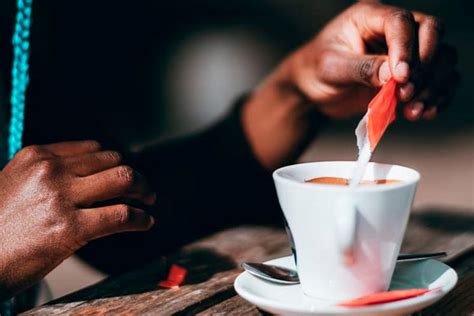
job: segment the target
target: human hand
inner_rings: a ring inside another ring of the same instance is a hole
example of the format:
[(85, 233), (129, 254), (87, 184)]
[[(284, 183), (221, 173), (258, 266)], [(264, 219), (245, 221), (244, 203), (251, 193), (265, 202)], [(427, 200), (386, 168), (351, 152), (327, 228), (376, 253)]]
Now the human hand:
[(88, 242), (94, 239), (119, 232), (148, 230), (154, 223), (154, 219), (141, 209), (125, 204), (117, 204), (95, 207), (96, 203), (123, 198), (135, 200), (147, 205), (155, 204), (155, 194), (151, 191), (143, 177), (129, 167), (121, 164), (121, 155), (112, 151), (101, 151), (99, 144), (92, 141), (60, 143), (42, 146), (32, 146), (24, 148), (10, 161), (0, 173), (0, 262), (0, 301), (26, 288), (39, 280), (62, 261)]
[(435, 17), (373, 2), (365, 3), (355, 4), (330, 21), (313, 39), (286, 58), (254, 92), (244, 107), (242, 117), (244, 131), (257, 158), (267, 169), (274, 169), (291, 161), (305, 147), (311, 127), (317, 124), (311, 115), (315, 109), (331, 119), (342, 119), (365, 113), (369, 102), (385, 82), (392, 76), (398, 83), (397, 93), (406, 118), (410, 120), (433, 119), (439, 110), (444, 109), (451, 100), (460, 77), (455, 69), (457, 58), (455, 50), (442, 42), (443, 30), (442, 23)]
[(459, 80), (459, 76), (455, 69), (458, 56), (453, 48), (443, 43), (443, 26), (438, 18), (418, 12), (411, 12), (406, 10), (377, 3), (359, 3), (352, 6), (330, 22), (316, 37), (287, 60), (288, 74), (297, 90), (301, 91), (322, 112), (333, 118), (345, 118), (367, 111), (367, 105), (382, 84), (392, 77), (399, 83), (398, 96), (403, 105), (405, 117), (410, 120), (416, 120), (420, 118), (432, 119), (438, 111), (447, 105), (451, 99)]

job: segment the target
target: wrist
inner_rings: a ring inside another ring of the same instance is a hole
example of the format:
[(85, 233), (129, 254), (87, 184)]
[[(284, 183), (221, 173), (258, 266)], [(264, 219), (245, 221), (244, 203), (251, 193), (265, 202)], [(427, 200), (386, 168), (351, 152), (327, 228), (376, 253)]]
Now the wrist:
[(321, 119), (315, 119), (318, 115), (313, 105), (306, 101), (302, 94), (288, 81), (290, 77), (287, 73), (287, 67), (284, 63), (280, 68), (259, 87), (249, 98), (243, 108), (241, 117), (244, 131), (256, 157), (265, 168), (271, 170), (292, 162), (299, 156), (314, 135), (315, 130), (321, 123)]

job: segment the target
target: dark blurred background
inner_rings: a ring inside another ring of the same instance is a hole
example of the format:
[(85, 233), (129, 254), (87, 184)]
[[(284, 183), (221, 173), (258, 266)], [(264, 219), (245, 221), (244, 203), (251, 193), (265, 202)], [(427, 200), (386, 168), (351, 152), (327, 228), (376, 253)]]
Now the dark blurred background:
[[(94, 119), (59, 123), (75, 129), (77, 124), (99, 124), (110, 137), (125, 146), (131, 146), (155, 139), (181, 135), (202, 129), (223, 116), (238, 96), (254, 87), (285, 55), (315, 35), (322, 25), (353, 2), (345, 0), (247, 0), (233, 1), (211, 0), (187, 1), (44, 1), (34, 1), (34, 16), (31, 95), (35, 116), (45, 116), (47, 103), (63, 104), (59, 112), (68, 117), (75, 117), (77, 109), (86, 107)], [(437, 205), (474, 209), (474, 113), (473, 109), (474, 65), (474, 2), (466, 0), (405, 0), (385, 2), (395, 5), (426, 12), (443, 18), (446, 24), (446, 41), (457, 47), (459, 54), (459, 67), (463, 80), (451, 109), (432, 122), (411, 123), (400, 119), (393, 125), (377, 151), (374, 160), (407, 165), (420, 171), (423, 178), (414, 206)], [(333, 123), (321, 134), (302, 157), (302, 161), (356, 159), (356, 148), (353, 133), (357, 120)], [(74, 258), (68, 260), (48, 276), (53, 292), (57, 296), (95, 281), (102, 276)], [(7, 31), (1, 35), (0, 50), (9, 51), (9, 36), (13, 23), (14, 1), (6, 1), (0, 13), (0, 29)], [(44, 126), (44, 140), (55, 133), (54, 126)], [(2, 73), (7, 75), (10, 63), (2, 63)], [(103, 74), (113, 75), (113, 80)]]

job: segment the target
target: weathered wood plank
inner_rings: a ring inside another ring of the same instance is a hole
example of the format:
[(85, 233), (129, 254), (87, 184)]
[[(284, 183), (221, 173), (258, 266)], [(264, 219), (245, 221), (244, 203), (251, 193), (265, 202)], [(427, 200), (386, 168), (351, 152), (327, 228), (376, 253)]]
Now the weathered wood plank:
[[(406, 252), (423, 252), (448, 251), (448, 257), (443, 259), (457, 271), (460, 281), (454, 290), (439, 302), (431, 307), (417, 314), (422, 316), (427, 315), (474, 315), (474, 253), (473, 249), (474, 243), (474, 212), (467, 210), (442, 210), (438, 208), (426, 208), (419, 210), (415, 210), (408, 225), (402, 250)], [(203, 314), (229, 310), (237, 314), (247, 312), (257, 315), (261, 315), (257, 309), (239, 297), (234, 297), (232, 303), (223, 302), (204, 312)]]
[[(167, 261), (162, 260), (149, 265), (142, 269), (114, 278), (108, 279), (100, 283), (67, 296), (44, 306), (28, 311), (25, 315), (60, 315), (77, 314), (87, 315), (97, 312), (104, 314), (147, 314), (160, 315), (196, 313), (231, 297), (236, 295), (233, 289), (233, 281), (242, 270), (238, 267), (238, 262), (253, 260), (261, 261), (290, 254), (285, 232), (280, 229), (264, 227), (240, 227), (219, 233), (185, 247), (181, 252), (169, 257)], [(157, 289), (158, 280), (166, 278), (168, 263), (177, 263), (187, 268), (190, 276), (186, 281), (186, 285), (177, 290)]]
[(457, 286), (445, 297), (434, 305), (429, 307), (417, 315), (430, 315), (467, 315), (471, 316), (474, 315), (474, 252), (470, 251), (470, 252), (449, 263), (456, 271), (458, 273), (459, 279)]
[[(219, 233), (185, 247), (178, 253), (166, 259), (155, 262), (143, 268), (118, 277), (112, 278), (25, 313), (25, 315), (77, 315), (106, 314), (115, 315), (167, 315), (171, 314), (184, 315), (200, 314), (205, 315), (225, 314), (246, 315), (261, 315), (260, 311), (236, 295), (233, 289), (233, 280), (242, 271), (237, 265), (244, 261), (262, 261), (289, 254), (286, 234), (282, 230), (265, 227), (240, 227)], [(453, 292), (437, 304), (418, 315), (464, 315), (474, 310), (474, 250), (463, 256), (472, 249), (474, 242), (474, 212), (469, 210), (460, 210), (427, 208), (413, 212), (406, 234), (402, 250), (407, 252), (448, 251), (450, 256), (445, 260), (458, 271), (460, 278), (459, 284)], [(177, 290), (157, 289), (158, 281), (165, 278), (169, 263), (177, 263), (186, 267), (191, 273), (184, 286)]]
[(450, 261), (474, 248), (474, 210), (462, 209), (457, 209), (433, 207), (416, 210), (411, 215), (409, 224), (406, 231), (402, 251), (409, 252), (423, 252), (448, 251), (448, 257), (443, 261)]
[(203, 311), (203, 312), (196, 314), (201, 316), (208, 315), (250, 315), (254, 316), (258, 315), (262, 315), (260, 311), (253, 305), (247, 302), (238, 296), (235, 296), (230, 299), (224, 301), (210, 308)]
[[(459, 276), (459, 282), (455, 289), (440, 301), (424, 310), (415, 314), (417, 316), (430, 316), (434, 315), (445, 316), (469, 316), (474, 315), (474, 253), (471, 251), (461, 258), (463, 260), (457, 260), (450, 265), (456, 269)], [(233, 297), (233, 298), (220, 303), (200, 313), (199, 315), (215, 315), (221, 313), (239, 315), (265, 315), (254, 306), (238, 296)]]

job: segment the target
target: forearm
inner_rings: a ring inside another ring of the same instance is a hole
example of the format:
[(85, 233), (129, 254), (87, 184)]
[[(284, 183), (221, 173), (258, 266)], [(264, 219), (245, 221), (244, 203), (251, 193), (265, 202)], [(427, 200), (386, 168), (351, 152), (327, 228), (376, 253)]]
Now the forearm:
[(293, 163), (300, 155), (324, 123), (325, 119), (321, 114), (316, 111), (316, 107), (305, 98), (292, 83), (291, 79), (290, 66), (287, 61), (281, 64), (279, 68), (256, 89), (243, 108), (242, 122), (245, 133), (255, 155), (262, 165), (269, 170), (273, 170), (286, 164)]
[[(80, 252), (84, 258), (101, 269), (111, 273), (118, 273), (169, 252), (191, 241), (226, 227), (244, 224), (281, 224), (282, 220), (275, 193), (271, 173), (260, 165), (252, 152), (242, 128), (241, 119), (242, 106), (238, 106), (229, 116), (205, 132), (180, 140), (149, 147), (134, 156), (134, 166), (150, 180), (153, 188), (157, 193), (156, 224), (149, 233), (120, 234), (93, 242)], [(120, 267), (115, 263), (120, 260)]]

